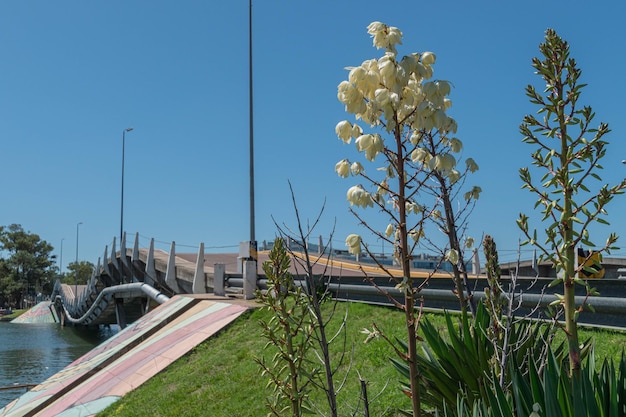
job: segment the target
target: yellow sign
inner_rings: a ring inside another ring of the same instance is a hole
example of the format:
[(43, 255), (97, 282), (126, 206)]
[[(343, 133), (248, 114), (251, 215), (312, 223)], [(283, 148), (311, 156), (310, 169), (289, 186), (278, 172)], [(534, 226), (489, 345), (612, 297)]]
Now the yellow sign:
[(585, 265), (580, 268), (579, 277), (582, 278), (589, 278), (598, 279), (603, 278), (605, 274), (605, 270), (601, 263), (602, 259), (600, 252), (590, 252), (585, 250), (579, 249), (578, 252), (578, 266)]

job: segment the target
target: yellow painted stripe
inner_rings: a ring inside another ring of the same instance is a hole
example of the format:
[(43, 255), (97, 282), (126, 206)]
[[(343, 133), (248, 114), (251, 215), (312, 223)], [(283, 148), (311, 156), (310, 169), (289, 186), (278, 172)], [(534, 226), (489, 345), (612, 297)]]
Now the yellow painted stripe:
[[(398, 268), (386, 268), (386, 271), (377, 265), (367, 265), (360, 263), (343, 260), (328, 259), (328, 257), (317, 258), (317, 255), (314, 259), (318, 260), (318, 263), (323, 262), (329, 266), (357, 271), (361, 271), (365, 273), (380, 275), (387, 275), (390, 273), (395, 277), (399, 278), (403, 276), (402, 270)], [(452, 278), (454, 274), (447, 272), (438, 272), (434, 273), (428, 270), (414, 270), (410, 272), (412, 278), (428, 278), (429, 276), (432, 278)], [(299, 252), (292, 252), (294, 256), (304, 260), (304, 254)], [(258, 253), (269, 254), (269, 251), (261, 251)]]

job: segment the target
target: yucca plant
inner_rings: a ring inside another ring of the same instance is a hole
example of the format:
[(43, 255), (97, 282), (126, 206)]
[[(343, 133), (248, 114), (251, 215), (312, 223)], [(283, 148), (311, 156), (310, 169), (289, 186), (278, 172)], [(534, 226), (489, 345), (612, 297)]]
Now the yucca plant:
[[(482, 402), (488, 405), (503, 404), (514, 389), (512, 367), (524, 377), (533, 366), (540, 373), (544, 367), (548, 351), (560, 362), (565, 361), (567, 353), (563, 342), (550, 347), (553, 340), (554, 328), (539, 321), (524, 320), (516, 321), (511, 324), (506, 347), (502, 339), (493, 339), (488, 332), (492, 325), (492, 318), (482, 303), (478, 304), (475, 316), (445, 312), (446, 327), (443, 331), (424, 318), (420, 327), (423, 335), (422, 354), (418, 356), (418, 364), (421, 371), (422, 399), (423, 405), (434, 413), (444, 407), (448, 410), (457, 409), (460, 395), (470, 411), (476, 402)], [(408, 365), (403, 361), (392, 358), (392, 363), (404, 378), (408, 378)], [(515, 365), (502, 367), (501, 363), (503, 349), (510, 359), (507, 363)], [(401, 387), (408, 393), (408, 385)]]
[[(537, 91), (533, 85), (528, 85), (525, 90), (530, 102), (538, 107), (537, 112), (525, 116), (520, 127), (524, 142), (534, 147), (531, 157), (533, 168), (523, 167), (519, 172), (524, 188), (530, 191), (536, 199), (535, 208), (541, 208), (542, 220), (546, 226), (543, 239), (530, 224), (529, 217), (521, 213), (517, 223), (527, 240), (521, 244), (531, 244), (541, 252), (540, 259), (551, 261), (559, 276), (551, 285), (563, 284), (563, 293), (558, 302), (564, 313), (563, 318), (569, 353), (570, 374), (575, 375), (580, 371), (581, 356), (577, 325), (577, 318), (583, 306), (576, 305), (575, 292), (577, 285), (584, 287), (588, 295), (598, 295), (581, 276), (586, 272), (594, 272), (594, 268), (589, 265), (594, 252), (600, 256), (615, 250), (618, 237), (614, 232), (609, 233), (604, 246), (598, 245), (589, 237), (593, 224), (607, 224), (607, 206), (615, 196), (623, 194), (626, 187), (626, 178), (616, 185), (610, 186), (599, 176), (602, 159), (607, 155), (608, 143), (604, 136), (610, 132), (608, 124), (601, 122), (596, 129), (592, 127), (595, 113), (590, 106), (581, 106), (579, 100), (585, 84), (580, 82), (582, 71), (570, 54), (569, 44), (552, 29), (547, 29), (544, 41), (539, 47), (542, 57), (533, 58), (532, 65), (542, 80), (541, 84), (543, 91)], [(585, 260), (577, 264), (576, 250), (581, 247), (592, 249)]]
[(431, 415), (445, 417), (567, 417), (626, 417), (626, 357), (623, 352), (616, 367), (614, 361), (605, 359), (598, 372), (592, 346), (582, 364), (580, 375), (571, 379), (568, 373), (567, 362), (567, 353), (564, 348), (564, 344), (560, 344), (556, 350), (551, 346), (547, 346), (547, 359), (544, 368), (537, 367), (534, 361), (528, 362), (528, 369), (522, 366), (514, 359), (509, 364), (509, 374), (512, 382), (509, 389), (504, 389), (494, 381), (483, 386), (484, 394), (480, 397), (472, 397), (460, 387), (453, 403), (446, 401), (433, 409)]
[(593, 348), (592, 347), (583, 365), (579, 376), (570, 377), (563, 361), (558, 359), (550, 348), (546, 367), (543, 373), (532, 367), (525, 376), (517, 369), (513, 369), (514, 383), (514, 400), (516, 415), (521, 416), (530, 415), (533, 405), (537, 404), (543, 412), (541, 415), (559, 417), (621, 417), (626, 416), (626, 358), (623, 353), (616, 368), (613, 361), (605, 359), (600, 370), (596, 370)]

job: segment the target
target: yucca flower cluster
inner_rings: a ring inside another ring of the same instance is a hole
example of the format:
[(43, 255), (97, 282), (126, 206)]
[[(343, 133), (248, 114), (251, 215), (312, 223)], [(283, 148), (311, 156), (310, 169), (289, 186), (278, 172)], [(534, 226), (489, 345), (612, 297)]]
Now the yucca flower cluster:
[[(399, 59), (396, 46), (402, 44), (402, 33), (398, 28), (374, 21), (367, 28), (376, 48), (385, 50), (384, 55), (378, 59), (370, 59), (355, 67), (348, 67), (348, 79), (338, 84), (338, 100), (345, 105), (345, 110), (355, 116), (355, 122), (344, 120), (336, 124), (335, 131), (339, 139), (349, 145), (353, 139), (357, 150), (371, 163), (383, 154), (389, 165), (378, 169), (386, 173), (386, 178), (377, 184), (372, 193), (362, 185), (351, 186), (346, 195), (351, 205), (363, 208), (388, 205), (392, 211), (398, 211), (397, 190), (389, 195), (389, 179), (398, 176), (398, 163), (412, 163), (417, 171), (436, 172), (445, 177), (450, 184), (456, 183), (466, 171), (472, 173), (478, 170), (478, 164), (471, 158), (465, 159), (465, 168), (459, 168), (457, 163), (463, 148), (463, 142), (456, 137), (457, 123), (446, 111), (453, 105), (449, 97), (452, 86), (448, 81), (432, 79), (436, 57), (432, 52), (412, 53)], [(365, 176), (365, 170), (361, 163), (344, 159), (335, 164), (335, 170), (340, 177)], [(400, 137), (408, 152), (401, 156), (392, 150), (398, 144), (394, 142), (387, 147), (385, 136)], [(407, 213), (422, 213), (425, 206), (407, 197)], [(463, 195), (468, 202), (479, 198), (481, 188), (476, 186)], [(406, 231), (414, 240), (418, 240), (424, 233), (421, 228)], [(348, 245), (350, 252), (360, 253), (360, 246)], [(387, 238), (395, 233), (391, 224), (385, 231)], [(451, 261), (459, 258), (451, 252), (449, 257)], [(367, 177), (372, 184), (372, 177)], [(407, 183), (411, 181), (407, 176)]]

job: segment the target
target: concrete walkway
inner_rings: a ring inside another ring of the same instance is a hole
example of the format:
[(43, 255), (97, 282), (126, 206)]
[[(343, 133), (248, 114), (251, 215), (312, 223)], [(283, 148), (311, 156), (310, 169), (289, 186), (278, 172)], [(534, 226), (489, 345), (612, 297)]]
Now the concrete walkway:
[(93, 416), (155, 375), (177, 359), (230, 323), (254, 304), (250, 302), (233, 300), (225, 297), (179, 295), (150, 312), (64, 369), (30, 391), (0, 410), (0, 417), (44, 416), (75, 417)]

